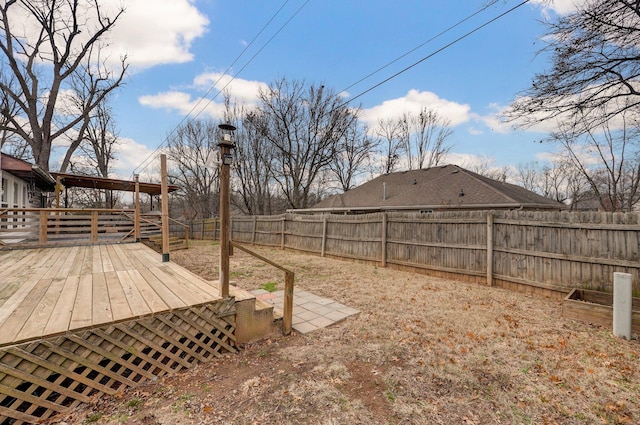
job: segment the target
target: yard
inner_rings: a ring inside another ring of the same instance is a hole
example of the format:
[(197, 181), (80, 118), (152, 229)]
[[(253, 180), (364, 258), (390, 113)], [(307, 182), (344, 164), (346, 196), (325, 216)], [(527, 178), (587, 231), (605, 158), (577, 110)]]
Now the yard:
[[(638, 339), (628, 341), (613, 337), (610, 330), (561, 318), (561, 302), (484, 286), (455, 282), (367, 265), (275, 249), (254, 247), (257, 252), (296, 272), (296, 287), (362, 310), (360, 314), (330, 328), (247, 345), (236, 355), (231, 355), (112, 397), (102, 398), (53, 423), (80, 424), (219, 424), (593, 424), (627, 424), (640, 423), (640, 344)], [(231, 282), (248, 290), (274, 282), (283, 290), (283, 273), (237, 250), (231, 261)], [(172, 253), (172, 260), (209, 279), (216, 279), (218, 258), (216, 245), (196, 241), (189, 250)]]

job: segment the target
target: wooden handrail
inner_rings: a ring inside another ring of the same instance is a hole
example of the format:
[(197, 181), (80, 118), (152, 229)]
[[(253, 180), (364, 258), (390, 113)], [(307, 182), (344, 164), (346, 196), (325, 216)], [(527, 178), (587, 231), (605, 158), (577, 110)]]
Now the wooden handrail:
[(181, 226), (185, 229), (185, 239), (187, 242), (188, 244), (189, 238), (189, 226), (181, 222), (170, 217), (169, 216), (169, 221), (172, 222), (173, 222)]
[(292, 324), (293, 295), (295, 275), (294, 272), (264, 257), (233, 241), (229, 241), (231, 246), (251, 255), (264, 262), (285, 272), (285, 280), (284, 301), (283, 316), (284, 334), (287, 335), (291, 334)]
[[(123, 218), (130, 218), (126, 216), (130, 209), (78, 208), (7, 208), (3, 207), (0, 211), (0, 216), (3, 220), (0, 224), (0, 233), (10, 240), (10, 243), (1, 242), (0, 246), (4, 247), (57, 246), (68, 245), (78, 243), (88, 243), (92, 244), (104, 242), (125, 241), (130, 235), (128, 224)], [(119, 240), (114, 237), (118, 233)], [(120, 238), (123, 233), (126, 233), (124, 237)]]
[(2, 213), (13, 212), (42, 212), (40, 211), (49, 212), (85, 212), (96, 211), (99, 213), (125, 213), (134, 211), (129, 209), (115, 209), (93, 208), (9, 208), (2, 210)]

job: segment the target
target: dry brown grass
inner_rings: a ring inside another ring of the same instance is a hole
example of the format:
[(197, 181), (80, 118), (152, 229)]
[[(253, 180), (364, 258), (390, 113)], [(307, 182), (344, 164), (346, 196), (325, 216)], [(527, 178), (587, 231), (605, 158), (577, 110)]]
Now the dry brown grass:
[[(247, 345), (241, 352), (111, 398), (105, 398), (65, 418), (66, 423), (86, 423), (88, 418), (99, 424), (129, 423), (317, 424), (640, 424), (640, 345), (637, 339), (628, 341), (613, 337), (609, 330), (561, 318), (559, 302), (477, 285), (461, 283), (355, 263), (266, 248), (255, 248), (259, 253), (296, 271), (296, 286), (361, 310), (361, 314), (325, 330)], [(237, 251), (231, 261), (232, 281), (247, 290), (275, 280), (282, 289), (282, 273)], [(173, 254), (171, 259), (211, 280), (216, 277), (218, 251), (212, 244), (198, 243), (191, 249)]]

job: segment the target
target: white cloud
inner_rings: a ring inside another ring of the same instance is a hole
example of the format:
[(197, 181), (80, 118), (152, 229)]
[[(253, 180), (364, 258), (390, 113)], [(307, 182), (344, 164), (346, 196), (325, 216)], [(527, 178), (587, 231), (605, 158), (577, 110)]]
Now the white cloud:
[(116, 146), (116, 152), (115, 159), (112, 164), (112, 169), (110, 173), (110, 178), (118, 178), (128, 180), (132, 178), (133, 171), (147, 158), (152, 154), (152, 150), (146, 146), (135, 141), (135, 140), (128, 138), (119, 138), (119, 142)]
[(403, 97), (385, 101), (381, 104), (362, 111), (362, 119), (371, 126), (375, 126), (380, 119), (399, 118), (405, 113), (418, 113), (423, 108), (432, 108), (442, 117), (450, 120), (453, 126), (469, 121), (471, 117), (469, 105), (461, 104), (441, 98), (433, 92), (425, 91), (420, 91), (412, 89)]
[(573, 12), (580, 6), (586, 3), (586, 0), (533, 0), (532, 3), (538, 5), (542, 8), (542, 12), (546, 17), (550, 17), (550, 12), (560, 15), (565, 15), (569, 14)]
[[(192, 95), (184, 91), (169, 91), (152, 95), (140, 96), (139, 101), (141, 105), (157, 109), (176, 111), (183, 115), (204, 113), (213, 118), (223, 118), (225, 109), (222, 96), (217, 97), (218, 103), (209, 99), (213, 96), (192, 98)], [(234, 79), (230, 76), (219, 73), (206, 73), (196, 76), (193, 83), (195, 88), (204, 91), (213, 85), (216, 90), (228, 92), (232, 99), (240, 101), (245, 107), (250, 108), (256, 105), (259, 90), (268, 88), (267, 84), (262, 82), (239, 79)]]
[[(115, 61), (122, 55), (126, 54), (129, 63), (135, 68), (147, 68), (159, 64), (188, 62), (194, 58), (190, 50), (192, 42), (206, 33), (209, 22), (208, 18), (197, 9), (191, 0), (154, 0), (152, 4), (147, 0), (124, 0), (125, 12), (117, 23), (110, 37), (111, 47)], [(110, 0), (110, 4), (120, 4), (123, 0)]]
[[(95, 55), (93, 59), (117, 68), (120, 64), (121, 57), (127, 55), (127, 62), (133, 70), (146, 68), (161, 64), (189, 62), (194, 58), (190, 50), (192, 42), (206, 32), (209, 21), (194, 5), (192, 0), (155, 0), (151, 6), (149, 0), (99, 0), (101, 14), (105, 18), (115, 16), (121, 6), (126, 10), (112, 28), (97, 45), (100, 45), (99, 56)], [(39, 35), (39, 25), (31, 15), (18, 4), (10, 9), (13, 33), (18, 37), (23, 37), (33, 43)], [(81, 32), (77, 35), (74, 48), (76, 52), (96, 32), (99, 27), (95, 11), (88, 2), (79, 2), (78, 20), (82, 23)], [(68, 8), (60, 7), (66, 17), (70, 16)], [(46, 43), (42, 48), (43, 56), (47, 56), (48, 51)], [(61, 46), (64, 42), (60, 33), (57, 42)]]
[(212, 102), (208, 99), (204, 98), (192, 98), (189, 93), (174, 91), (170, 91), (152, 95), (141, 96), (139, 99), (141, 105), (157, 109), (162, 109), (170, 111), (176, 111), (182, 115), (189, 115), (194, 116), (202, 114), (206, 114), (213, 118), (222, 118), (225, 110), (224, 105), (220, 103)]
[(260, 90), (267, 90), (268, 86), (265, 82), (246, 80), (237, 78), (233, 79), (231, 75), (220, 73), (204, 73), (195, 77), (194, 84), (197, 88), (207, 89), (212, 86), (217, 90), (221, 92), (228, 92), (232, 98), (240, 100), (244, 103), (250, 105), (255, 104)]

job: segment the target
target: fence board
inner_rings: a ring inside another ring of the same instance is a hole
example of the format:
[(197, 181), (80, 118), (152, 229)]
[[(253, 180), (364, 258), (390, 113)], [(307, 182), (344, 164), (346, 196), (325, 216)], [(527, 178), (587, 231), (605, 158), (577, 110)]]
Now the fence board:
[[(404, 269), (429, 270), (437, 274), (457, 275), (464, 279), (487, 275), (487, 211), (450, 211), (425, 214), (407, 213), (380, 213), (357, 215), (304, 215), (288, 214), (276, 216), (233, 217), (233, 241), (293, 249), (321, 255), (324, 250), (326, 255), (400, 266)], [(632, 273), (635, 293), (640, 293), (640, 229), (638, 213), (562, 212), (530, 211), (493, 211), (492, 272), (494, 278), (502, 282), (533, 286), (552, 291), (568, 291), (573, 287), (611, 291), (613, 271)]]

